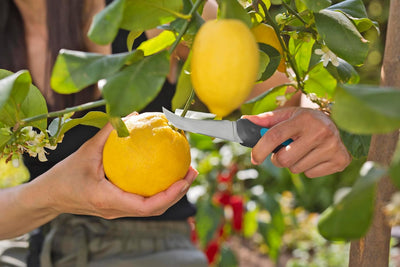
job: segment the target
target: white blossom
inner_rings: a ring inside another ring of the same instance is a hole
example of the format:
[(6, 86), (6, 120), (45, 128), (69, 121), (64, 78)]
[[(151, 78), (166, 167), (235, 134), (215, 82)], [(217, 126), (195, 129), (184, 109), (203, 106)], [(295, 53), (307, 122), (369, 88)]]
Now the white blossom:
[(56, 149), (57, 145), (52, 145), (46, 137), (46, 135), (42, 132), (36, 132), (30, 125), (21, 129), (21, 135), (18, 146), (18, 150), (22, 152), (22, 153), (26, 152), (32, 157), (37, 157), (41, 161), (47, 161), (46, 155), (48, 152), (44, 148), (53, 150)]
[(277, 103), (279, 106), (283, 106), (287, 101), (287, 99), (285, 95), (279, 95), (281, 96), (277, 96), (276, 99)]
[(307, 96), (310, 100), (314, 102), (318, 100), (318, 96), (314, 93), (311, 93), (307, 94)]
[(18, 168), (20, 164), (20, 162), (19, 158), (13, 158), (12, 161), (12, 165), (16, 168)]
[(324, 46), (320, 49), (316, 49), (314, 54), (321, 55), (321, 58), (323, 61), (324, 68), (325, 67), (328, 65), (329, 61), (331, 62), (333, 66), (337, 67), (339, 66), (339, 62), (337, 56), (326, 46)]

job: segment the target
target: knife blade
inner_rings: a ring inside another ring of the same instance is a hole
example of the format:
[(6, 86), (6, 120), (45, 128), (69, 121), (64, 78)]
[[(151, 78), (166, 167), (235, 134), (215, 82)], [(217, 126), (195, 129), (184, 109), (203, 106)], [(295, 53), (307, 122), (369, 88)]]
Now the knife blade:
[[(258, 141), (269, 129), (255, 124), (247, 119), (240, 119), (236, 121), (222, 120), (203, 120), (187, 118), (176, 115), (163, 107), (162, 110), (169, 122), (176, 127), (183, 130), (225, 140), (239, 143), (244, 146), (249, 147), (254, 147)], [(288, 139), (274, 150), (274, 153), (282, 147), (288, 145), (294, 140)]]

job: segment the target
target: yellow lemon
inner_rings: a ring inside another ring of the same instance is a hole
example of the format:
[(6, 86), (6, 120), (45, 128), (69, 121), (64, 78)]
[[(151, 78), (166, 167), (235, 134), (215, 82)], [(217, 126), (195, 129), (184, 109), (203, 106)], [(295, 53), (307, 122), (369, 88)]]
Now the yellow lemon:
[(189, 168), (191, 159), (188, 141), (183, 133), (172, 128), (169, 124), (163, 113), (156, 112), (152, 113), (143, 113), (139, 115), (128, 117), (125, 122), (130, 134), (128, 137), (118, 137), (117, 133), (114, 129), (110, 134), (105, 144), (103, 151), (103, 164), (106, 175), (111, 182), (125, 191), (145, 196), (151, 196), (159, 192), (166, 190), (170, 185), (184, 177)]
[(285, 60), (283, 56), (283, 49), (280, 43), (275, 31), (272, 26), (265, 24), (261, 23), (251, 29), (251, 30), (255, 37), (257, 42), (259, 43), (263, 43), (271, 46), (275, 48), (281, 55), (281, 60), (277, 70), (281, 72), (285, 72), (286, 69), (285, 64)]
[(257, 77), (259, 65), (259, 52), (257, 43), (249, 28), (242, 21), (231, 19), (223, 19), (219, 20), (206, 21), (196, 35), (192, 48), (191, 69), (191, 80), (196, 94), (199, 98), (209, 109), (213, 113), (220, 117), (223, 117), (229, 114), (243, 103), (251, 92)]

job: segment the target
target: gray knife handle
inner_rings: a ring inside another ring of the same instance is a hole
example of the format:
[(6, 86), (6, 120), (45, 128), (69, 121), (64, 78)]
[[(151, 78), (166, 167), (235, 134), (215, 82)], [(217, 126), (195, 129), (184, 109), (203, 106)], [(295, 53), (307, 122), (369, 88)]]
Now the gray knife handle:
[[(242, 141), (241, 145), (248, 147), (254, 147), (258, 141), (269, 129), (265, 127), (260, 126), (254, 123), (247, 119), (241, 119), (237, 120), (237, 131), (239, 136)], [(286, 146), (289, 144), (293, 141), (292, 139), (288, 139), (283, 143), (273, 150), (274, 153), (284, 146)]]

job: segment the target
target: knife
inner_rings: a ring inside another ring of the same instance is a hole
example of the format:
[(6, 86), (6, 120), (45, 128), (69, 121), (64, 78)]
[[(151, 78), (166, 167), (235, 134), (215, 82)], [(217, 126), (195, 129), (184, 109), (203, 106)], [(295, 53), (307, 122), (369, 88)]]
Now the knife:
[[(169, 122), (176, 127), (180, 129), (194, 133), (196, 133), (239, 143), (244, 146), (253, 148), (258, 141), (269, 129), (255, 124), (247, 119), (238, 119), (237, 121), (221, 120), (204, 120), (187, 118), (179, 116), (169, 111), (163, 107), (162, 110)], [(288, 145), (294, 140), (288, 139), (276, 148), (273, 152), (277, 152), (281, 148)]]

